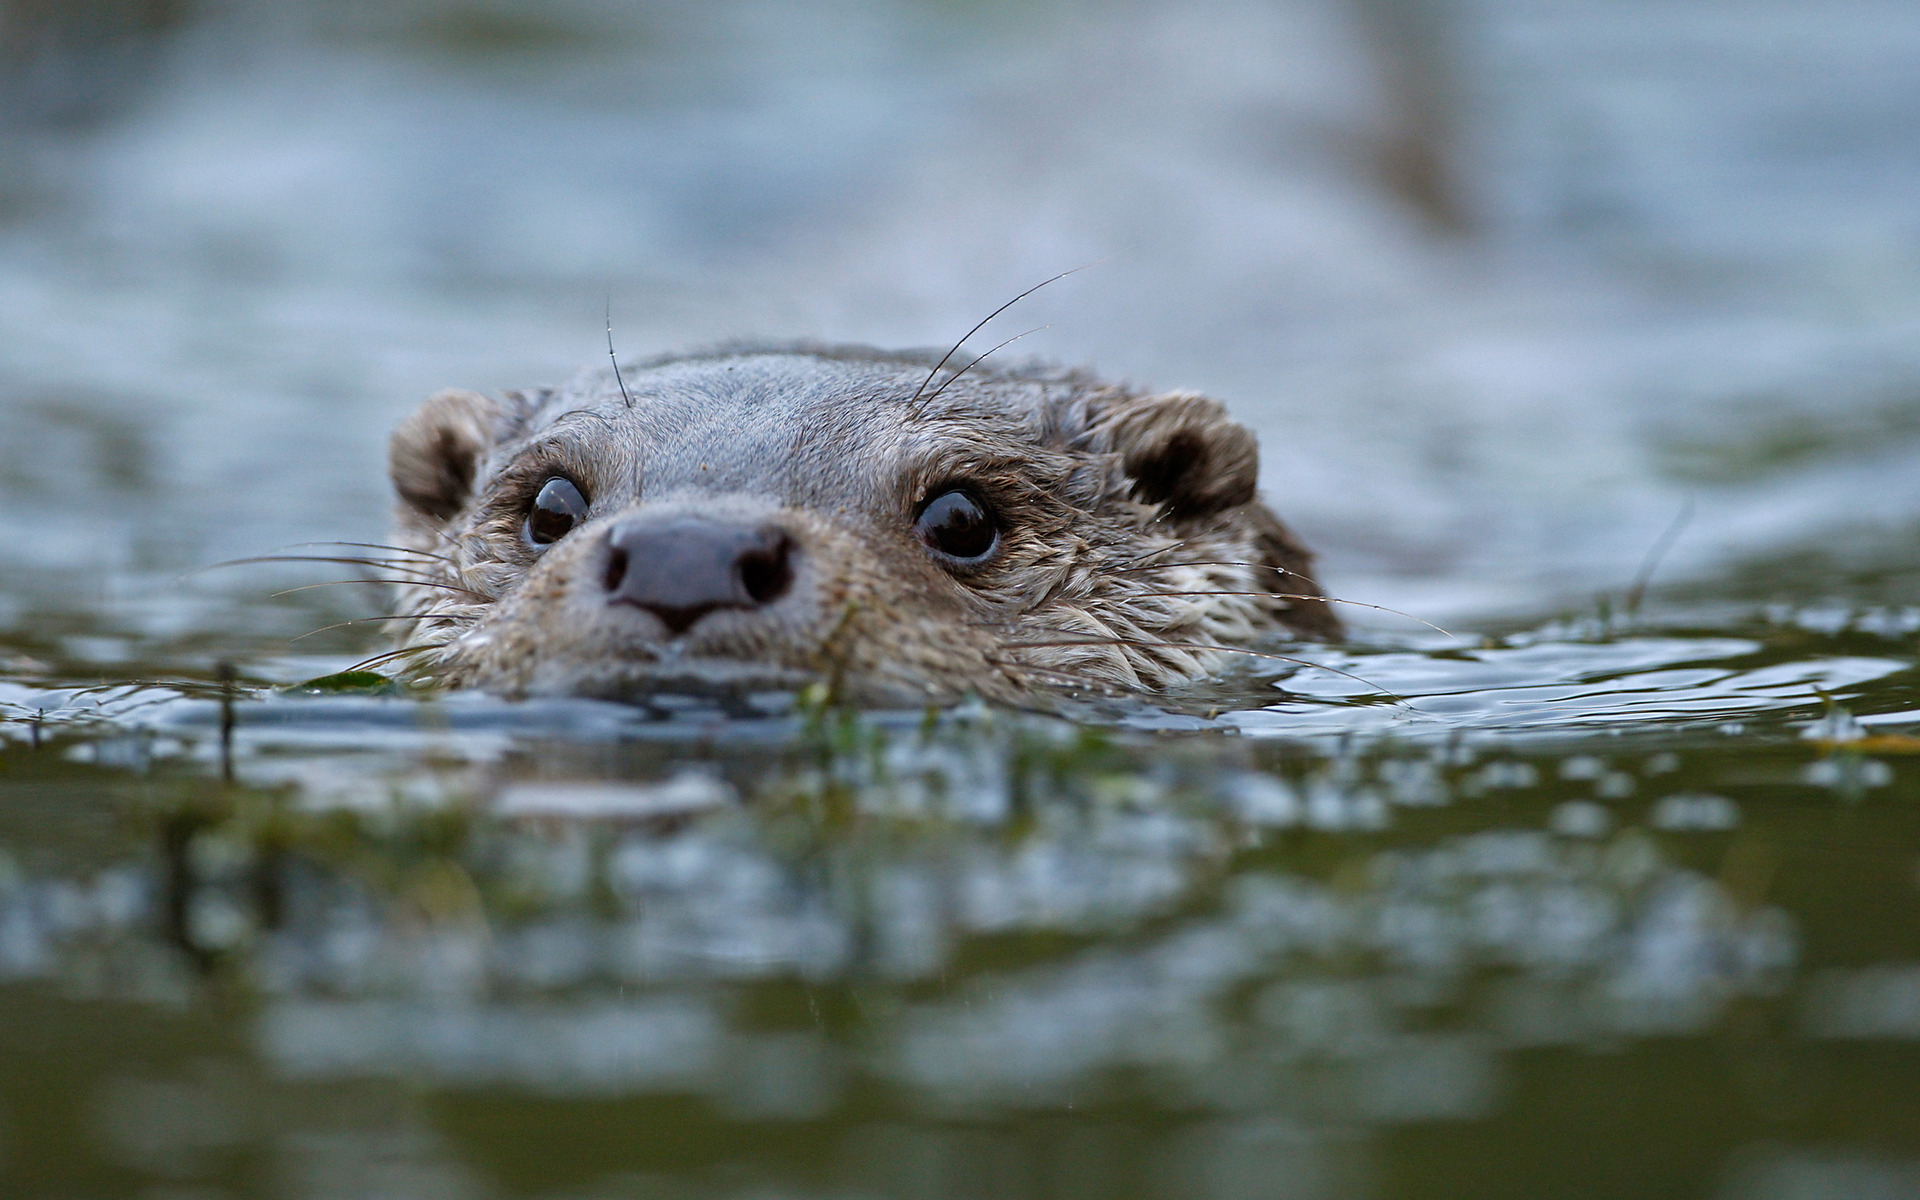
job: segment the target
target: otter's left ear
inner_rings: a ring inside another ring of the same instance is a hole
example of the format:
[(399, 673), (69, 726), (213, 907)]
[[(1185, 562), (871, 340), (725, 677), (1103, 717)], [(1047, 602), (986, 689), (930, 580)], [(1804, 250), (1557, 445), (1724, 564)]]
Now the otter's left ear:
[(1191, 392), (1172, 392), (1120, 401), (1104, 409), (1096, 419), (1094, 431), (1103, 448), (1120, 455), (1125, 474), (1132, 482), (1133, 498), (1145, 503), (1165, 505), (1169, 516), (1177, 518), (1204, 516), (1254, 501), (1258, 482), (1258, 449), (1253, 433), (1230, 418), (1219, 402)]
[(399, 516), (403, 526), (431, 531), (445, 524), (468, 503), (482, 459), (494, 444), (503, 406), (488, 397), (468, 391), (448, 390), (433, 395), (393, 433), (389, 447), (389, 474), (400, 503)]

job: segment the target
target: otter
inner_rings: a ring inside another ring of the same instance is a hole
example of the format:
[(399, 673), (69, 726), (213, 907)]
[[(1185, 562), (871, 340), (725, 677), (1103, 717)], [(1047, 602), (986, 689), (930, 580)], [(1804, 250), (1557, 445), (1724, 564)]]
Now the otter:
[(392, 435), (389, 466), (398, 501), (395, 582), (403, 607), (396, 659), (413, 679), (516, 696), (558, 694), (627, 699), (684, 686), (790, 690), (825, 682), (837, 696), (878, 704), (952, 701), (970, 695), (1017, 705), (1073, 693), (1155, 692), (1213, 676), (1232, 653), (1282, 637), (1337, 640), (1342, 630), (1315, 580), (1310, 553), (1257, 497), (1257, 442), (1217, 401), (1186, 391), (1148, 393), (1045, 365), (953, 370), (934, 354), (803, 344), (728, 347), (587, 371), (565, 386), (484, 395), (450, 390), (433, 396)]

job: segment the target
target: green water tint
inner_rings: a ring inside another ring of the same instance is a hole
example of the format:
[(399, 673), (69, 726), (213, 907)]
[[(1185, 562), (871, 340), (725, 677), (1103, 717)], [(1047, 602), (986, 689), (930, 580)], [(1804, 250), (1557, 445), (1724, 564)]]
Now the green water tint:
[(1347, 676), (1245, 677), (1167, 708), (1114, 707), (1079, 722), (969, 708), (941, 714), (848, 714), (779, 697), (618, 705), (379, 695), (379, 680), (340, 676), (301, 688), (233, 687), (232, 785), (222, 784), (220, 683), (66, 689), (34, 675), (0, 690), (0, 1175), (18, 1195), (1159, 1197), (1907, 1195), (1920, 1186), (1920, 694), (1913, 613), (1814, 613), (1605, 639), (1569, 624), (1493, 641), (1328, 651)]

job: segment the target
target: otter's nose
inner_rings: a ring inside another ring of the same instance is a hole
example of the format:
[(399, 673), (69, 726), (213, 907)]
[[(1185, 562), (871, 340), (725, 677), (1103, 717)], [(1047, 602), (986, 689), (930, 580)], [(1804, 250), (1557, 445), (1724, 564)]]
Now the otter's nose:
[(654, 613), (674, 635), (682, 634), (709, 612), (723, 608), (753, 609), (774, 602), (787, 592), (792, 582), (792, 538), (778, 527), (737, 525), (692, 517), (657, 520), (634, 518), (619, 522), (608, 533), (609, 552), (604, 580), (610, 603), (632, 605)]

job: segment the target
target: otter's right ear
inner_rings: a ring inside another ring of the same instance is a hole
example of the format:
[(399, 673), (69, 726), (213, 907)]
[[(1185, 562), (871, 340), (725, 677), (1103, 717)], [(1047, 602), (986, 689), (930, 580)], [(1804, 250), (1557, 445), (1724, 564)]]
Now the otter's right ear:
[(1188, 391), (1128, 398), (1104, 408), (1094, 426), (1100, 447), (1119, 455), (1136, 500), (1160, 506), (1174, 519), (1201, 517), (1253, 502), (1258, 482), (1258, 450), (1253, 434), (1228, 416), (1220, 402)]
[(468, 503), (482, 460), (494, 443), (496, 428), (503, 413), (500, 403), (472, 391), (446, 390), (432, 396), (393, 433), (389, 447), (390, 478), (401, 502), (400, 515), (403, 524), (428, 529), (441, 527)]

